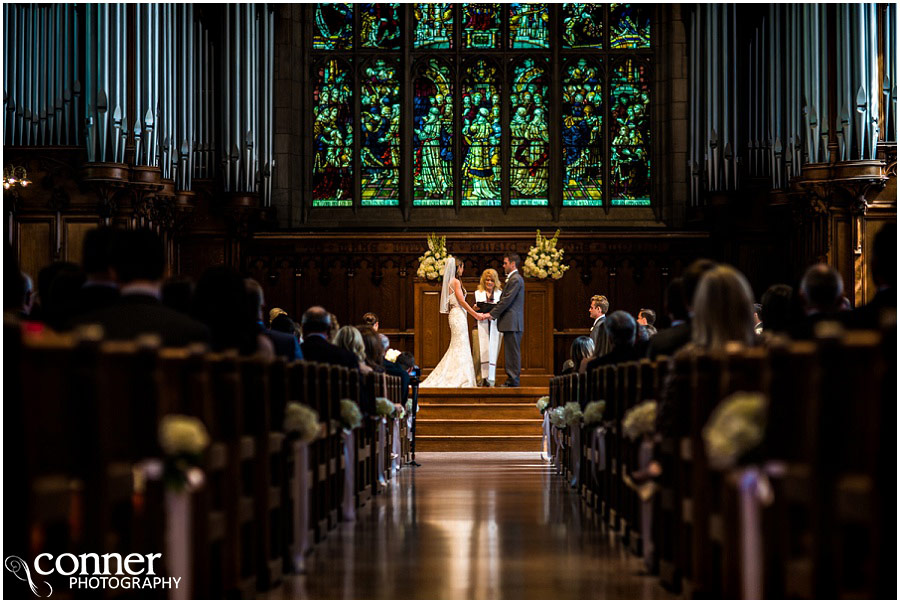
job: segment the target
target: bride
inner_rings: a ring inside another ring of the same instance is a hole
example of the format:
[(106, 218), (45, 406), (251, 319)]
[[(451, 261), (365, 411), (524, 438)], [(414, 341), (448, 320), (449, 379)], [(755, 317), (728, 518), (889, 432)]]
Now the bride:
[(464, 267), (461, 263), (458, 267), (455, 258), (450, 256), (446, 262), (440, 302), (440, 313), (449, 314), (451, 337), (449, 348), (439, 363), (427, 378), (419, 386), (424, 388), (433, 387), (448, 388), (463, 387), (477, 387), (468, 330), (466, 312), (476, 318), (476, 313), (465, 300), (466, 293), (458, 277), (462, 276)]

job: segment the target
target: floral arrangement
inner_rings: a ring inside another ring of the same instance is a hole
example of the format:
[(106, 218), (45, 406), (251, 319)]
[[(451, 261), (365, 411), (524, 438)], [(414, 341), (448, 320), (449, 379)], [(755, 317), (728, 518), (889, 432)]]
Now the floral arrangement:
[(583, 416), (579, 403), (573, 401), (565, 404), (564, 411), (565, 423), (569, 426), (574, 426), (579, 424)]
[[(405, 407), (406, 414), (414, 414), (413, 407), (413, 400), (410, 398), (408, 398)], [(418, 408), (417, 406), (416, 410), (417, 412)]]
[(602, 421), (606, 406), (605, 400), (591, 401), (586, 407), (583, 414), (584, 416), (584, 425), (590, 425), (599, 423)]
[(549, 396), (543, 396), (537, 400), (536, 406), (542, 415), (546, 410), (549, 405), (550, 400)]
[(390, 362), (395, 362), (401, 353), (401, 351), (391, 348), (385, 352), (385, 359)]
[(649, 435), (655, 432), (656, 417), (657, 411), (657, 404), (655, 400), (650, 400), (636, 406), (628, 411), (625, 415), (622, 424), (624, 433), (630, 440), (635, 440), (645, 435)]
[(543, 237), (538, 229), (536, 237), (536, 244), (530, 248), (523, 266), (523, 272), (525, 276), (543, 279), (547, 278), (560, 279), (565, 271), (569, 269), (568, 265), (562, 264), (564, 250), (556, 248), (559, 233), (558, 229), (552, 238)]
[(165, 454), (163, 471), (164, 479), (169, 486), (178, 490), (199, 486), (203, 480), (203, 474), (199, 467), (203, 451), (208, 447), (210, 440), (206, 428), (198, 418), (177, 414), (165, 415), (160, 422), (158, 434), (160, 446)]
[(357, 428), (362, 424), (362, 414), (356, 402), (349, 399), (340, 399), (340, 409), (341, 423), (344, 430), (351, 430)]
[(397, 404), (393, 406), (393, 410), (390, 416), (394, 419), (401, 420), (406, 417), (406, 412), (403, 406)]
[(296, 402), (289, 402), (285, 410), (284, 425), (284, 431), (288, 434), (296, 434), (302, 442), (311, 442), (315, 440), (320, 431), (319, 415), (314, 409), (306, 405)]
[(559, 406), (550, 410), (550, 421), (552, 425), (558, 428), (564, 428), (566, 425), (565, 411), (565, 407)]
[(419, 266), (417, 272), (418, 277), (430, 280), (438, 280), (443, 276), (444, 268), (449, 255), (446, 249), (446, 237), (439, 237), (433, 233), (428, 236), (428, 250), (419, 259)]
[(382, 397), (377, 397), (375, 407), (376, 405), (375, 411), (378, 416), (385, 417), (391, 417), (394, 412), (395, 408), (393, 403), (389, 399)]
[(735, 466), (742, 457), (756, 448), (762, 443), (765, 434), (767, 401), (763, 394), (756, 392), (737, 392), (721, 401), (713, 412), (703, 430), (703, 437), (710, 466), (716, 469), (724, 469)]

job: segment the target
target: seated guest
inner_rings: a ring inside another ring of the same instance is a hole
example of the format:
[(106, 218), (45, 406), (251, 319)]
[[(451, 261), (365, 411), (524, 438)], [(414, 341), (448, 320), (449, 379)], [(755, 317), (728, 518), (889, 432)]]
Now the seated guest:
[(645, 358), (649, 350), (650, 341), (652, 336), (650, 331), (653, 327), (649, 325), (645, 325), (638, 322), (636, 334), (635, 347), (637, 358)]
[(283, 315), (287, 315), (286, 311), (280, 308), (272, 308), (269, 312), (268, 317), (270, 328), (273, 321), (279, 316)]
[(250, 302), (244, 278), (235, 270), (227, 266), (221, 265), (206, 269), (198, 281), (194, 297), (192, 315), (209, 327), (211, 333), (212, 347), (214, 351), (235, 350), (241, 355), (247, 356), (259, 354), (273, 359), (275, 355), (274, 347), (271, 341), (261, 333), (254, 310)]
[(578, 336), (572, 343), (570, 347), (570, 357), (563, 366), (561, 375), (576, 373), (581, 365), (582, 360), (592, 358), (594, 354), (594, 341), (588, 336)]
[(754, 313), (753, 317), (754, 321), (754, 331), (756, 335), (762, 335), (763, 326), (762, 321), (760, 316), (762, 307), (761, 304), (755, 303), (753, 305), (754, 309)]
[(387, 374), (400, 377), (401, 381), (401, 392), (406, 392), (403, 394), (403, 400), (391, 400), (395, 403), (405, 403), (408, 394), (409, 378), (408, 372), (399, 365), (384, 358), (385, 350), (378, 333), (374, 331), (371, 327), (362, 326), (359, 330), (363, 338), (366, 357), (366, 363), (377, 373), (383, 372)]
[(333, 341), (333, 340), (341, 326), (337, 318), (333, 313), (329, 313), (329, 317), (331, 322), (331, 326), (328, 335), (328, 341)]
[(19, 312), (20, 317), (25, 318), (30, 317), (34, 302), (34, 297), (33, 282), (30, 276), (23, 272), (21, 273), (22, 289), (23, 289), (21, 306)]
[(403, 352), (396, 358), (396, 364), (397, 364), (407, 371), (410, 376), (416, 367), (415, 360), (413, 354), (407, 352)]
[(776, 284), (768, 288), (761, 298), (761, 308), (759, 312), (759, 317), (762, 322), (762, 334), (767, 337), (777, 333), (788, 333), (791, 325), (791, 313), (793, 290), (790, 286), (783, 284)]
[(191, 312), (195, 286), (195, 282), (192, 278), (185, 276), (175, 276), (168, 279), (162, 284), (162, 301), (164, 305), (174, 310), (187, 314)]
[(25, 296), (25, 286), (24, 273), (20, 270), (18, 262), (15, 254), (12, 250), (11, 246), (8, 241), (5, 243), (4, 258), (4, 281), (3, 288), (4, 310), (5, 316), (9, 318), (19, 318), (22, 307), (22, 303)]
[(108, 227), (100, 227), (89, 230), (85, 236), (82, 248), (82, 266), (87, 278), (78, 295), (76, 304), (78, 314), (94, 311), (110, 305), (118, 299), (119, 293), (113, 269), (113, 247), (116, 237), (124, 231)]
[[(80, 280), (79, 289), (85, 280), (85, 275), (78, 265), (71, 262), (57, 261), (46, 266), (39, 271), (37, 277), (37, 296), (32, 308), (30, 319), (47, 324), (54, 323), (57, 330), (62, 326), (59, 322), (74, 318), (77, 308), (77, 292), (66, 299), (51, 300), (51, 288), (58, 275), (64, 274), (64, 281)], [(53, 306), (56, 301), (56, 307), (48, 309), (48, 306)]]
[(271, 342), (274, 348), (275, 354), (288, 360), (299, 360), (303, 359), (302, 353), (299, 344), (292, 334), (288, 334), (270, 329), (266, 329), (263, 320), (264, 315), (263, 308), (265, 304), (264, 293), (259, 283), (253, 279), (245, 279), (245, 285), (251, 310), (256, 320), (258, 331), (264, 334)]
[(651, 309), (641, 309), (638, 314), (637, 322), (639, 326), (643, 326), (647, 327), (646, 332), (650, 337), (654, 336), (657, 332), (655, 325), (656, 317), (656, 312)]
[(810, 339), (814, 337), (816, 324), (827, 321), (836, 321), (846, 325), (850, 323), (851, 313), (841, 310), (841, 298), (843, 294), (843, 281), (836, 269), (823, 263), (811, 266), (805, 273), (800, 285), (800, 296), (804, 306), (805, 318), (793, 326), (792, 335), (795, 339)]
[(872, 276), (877, 289), (876, 293), (871, 301), (854, 312), (853, 323), (860, 328), (877, 328), (882, 325), (891, 313), (896, 314), (897, 301), (896, 290), (897, 266), (897, 230), (895, 222), (883, 226), (875, 236), (873, 244), (870, 264)]
[(103, 327), (106, 339), (120, 340), (131, 339), (146, 333), (158, 334), (165, 346), (185, 346), (193, 342), (210, 343), (210, 329), (203, 324), (181, 313), (164, 306), (161, 301), (161, 283), (165, 268), (165, 257), (162, 243), (158, 235), (148, 229), (121, 231), (115, 238), (113, 258), (113, 270), (120, 293), (119, 299), (109, 306), (76, 317), (72, 324), (99, 324)]
[(363, 338), (359, 330), (352, 326), (348, 325), (340, 328), (335, 336), (334, 345), (342, 349), (352, 352), (358, 360), (358, 368), (361, 374), (366, 374), (373, 372), (373, 370), (366, 362), (366, 353)]
[(333, 326), (331, 314), (320, 306), (314, 306), (305, 311), (300, 321), (303, 334), (303, 341), (301, 348), (304, 359), (308, 361), (344, 366), (350, 369), (358, 369), (360, 360), (351, 352), (341, 348), (329, 342), (329, 336)]
[(662, 355), (671, 356), (680, 348), (691, 341), (691, 325), (693, 306), (693, 300), (698, 283), (705, 272), (716, 266), (715, 262), (707, 259), (698, 259), (691, 263), (685, 270), (681, 279), (674, 279), (666, 289), (666, 307), (671, 320), (671, 327), (658, 332), (651, 340), (648, 355), (649, 359), (654, 359)]
[(277, 316), (271, 321), (271, 330), (291, 335), (299, 344), (299, 328), (295, 322), (285, 313)]
[(606, 322), (607, 335), (612, 345), (612, 350), (605, 355), (582, 361), (580, 372), (591, 372), (597, 367), (616, 364), (638, 359), (635, 347), (637, 324), (634, 318), (626, 312), (620, 310), (612, 313), (607, 317)]
[(379, 328), (379, 317), (374, 313), (370, 312), (365, 314), (362, 318), (362, 325), (371, 327), (374, 331), (378, 332)]

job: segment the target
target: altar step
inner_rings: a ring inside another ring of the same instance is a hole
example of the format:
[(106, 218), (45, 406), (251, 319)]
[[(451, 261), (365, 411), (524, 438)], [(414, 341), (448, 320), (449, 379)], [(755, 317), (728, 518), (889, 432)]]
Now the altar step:
[(547, 394), (547, 387), (520, 387), (516, 388), (461, 388), (457, 389), (437, 388), (420, 389), (416, 429), (416, 451), (540, 451), (542, 418), (535, 405), (537, 398)]

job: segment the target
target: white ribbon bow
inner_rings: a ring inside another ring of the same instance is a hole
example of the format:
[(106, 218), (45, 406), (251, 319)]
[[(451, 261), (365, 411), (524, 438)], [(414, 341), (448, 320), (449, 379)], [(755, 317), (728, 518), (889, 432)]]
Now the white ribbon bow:
[(355, 470), (356, 466), (355, 457), (355, 443), (354, 432), (345, 430), (343, 433), (343, 446), (345, 462), (344, 483), (344, 489), (342, 503), (342, 516), (345, 521), (353, 521), (356, 519), (355, 510)]
[(761, 506), (769, 506), (773, 501), (774, 495), (769, 478), (783, 475), (786, 469), (783, 464), (772, 462), (762, 467), (752, 466), (744, 469), (739, 479), (741, 526), (741, 553), (743, 570), (742, 575), (742, 598), (747, 599), (763, 599), (763, 555), (762, 530), (760, 512)]

